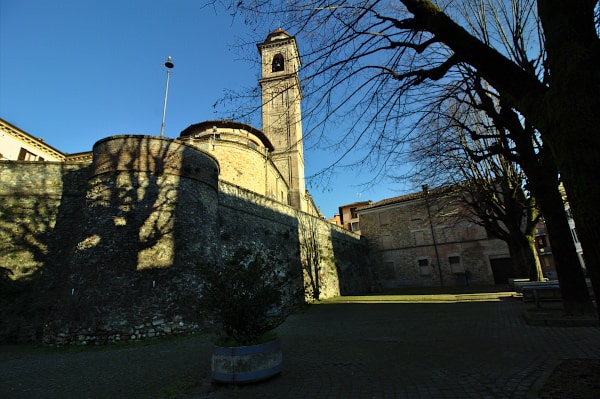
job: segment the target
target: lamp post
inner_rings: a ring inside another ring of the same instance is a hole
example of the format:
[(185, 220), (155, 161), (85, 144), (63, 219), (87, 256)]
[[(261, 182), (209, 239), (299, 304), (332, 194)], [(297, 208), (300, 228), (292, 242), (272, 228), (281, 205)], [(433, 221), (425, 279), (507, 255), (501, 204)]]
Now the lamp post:
[(170, 74), (171, 70), (174, 66), (171, 56), (168, 56), (167, 60), (164, 65), (167, 69), (166, 87), (165, 92), (163, 110), (162, 120), (161, 127), (160, 136), (162, 137), (164, 134), (164, 125), (166, 113), (166, 109), (168, 93), (168, 90)]

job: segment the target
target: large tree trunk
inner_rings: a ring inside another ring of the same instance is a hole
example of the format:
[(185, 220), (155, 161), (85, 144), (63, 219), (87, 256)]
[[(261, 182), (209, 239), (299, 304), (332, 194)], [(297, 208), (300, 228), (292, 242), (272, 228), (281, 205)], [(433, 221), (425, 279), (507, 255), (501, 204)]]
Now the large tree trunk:
[(554, 258), (556, 269), (558, 276), (566, 314), (583, 314), (585, 309), (590, 303), (589, 294), (583, 271), (581, 267), (566, 215), (563, 202), (560, 193), (555, 189), (555, 194), (552, 196), (545, 196), (542, 202), (540, 200), (540, 206), (544, 215), (548, 232), (551, 242), (552, 254)]
[(415, 15), (415, 28), (433, 33), (438, 40), (449, 46), (460, 60), (471, 65), (502, 94), (510, 96), (513, 104), (541, 133), (543, 141), (551, 149), (560, 172), (573, 213), (584, 252), (586, 265), (598, 304), (600, 296), (600, 199), (600, 181), (596, 174), (600, 167), (600, 111), (600, 46), (594, 18), (596, 0), (581, 0), (568, 2), (563, 0), (538, 0), (538, 13), (543, 26), (549, 73), (549, 84), (545, 85), (496, 51), (475, 38), (454, 22), (428, 0), (401, 0), (410, 12)]
[(519, 234), (511, 234), (510, 238), (507, 242), (513, 267), (513, 272), (515, 277), (526, 277), (533, 281), (540, 281), (543, 277), (540, 263), (535, 251), (535, 247), (533, 237), (525, 235), (519, 231)]
[(541, 152), (533, 157), (522, 157), (522, 166), (529, 179), (529, 188), (536, 198), (545, 220), (547, 229), (551, 240), (552, 253), (560, 285), (564, 305), (565, 313), (570, 314), (582, 314), (590, 302), (589, 294), (585, 278), (571, 233), (571, 229), (566, 214), (562, 195), (559, 190), (558, 172), (553, 159), (544, 147)]
[(528, 178), (528, 186), (536, 199), (544, 217), (547, 229), (551, 240), (552, 252), (561, 289), (565, 314), (582, 314), (589, 303), (589, 295), (585, 278), (571, 233), (571, 229), (566, 215), (563, 197), (559, 189), (559, 174), (553, 157), (545, 146), (536, 153), (531, 139), (533, 132), (525, 130), (511, 136), (516, 144), (520, 154), (519, 161)]
[(600, 295), (600, 182), (597, 175), (600, 165), (600, 42), (594, 27), (594, 6), (597, 1), (583, 0), (575, 2), (567, 2), (556, 0), (538, 0), (538, 11), (544, 28), (550, 73), (550, 87), (543, 107), (546, 111), (547, 126), (542, 131), (544, 141), (549, 145), (560, 172), (575, 221), (584, 252), (586, 266), (591, 279), (597, 302)]

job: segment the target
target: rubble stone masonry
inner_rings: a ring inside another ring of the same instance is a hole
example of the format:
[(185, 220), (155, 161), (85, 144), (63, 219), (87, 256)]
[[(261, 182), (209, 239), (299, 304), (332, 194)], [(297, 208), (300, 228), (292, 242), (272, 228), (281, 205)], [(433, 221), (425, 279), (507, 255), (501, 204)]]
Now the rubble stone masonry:
[[(0, 330), (0, 340), (43, 340), (47, 345), (98, 344), (195, 332), (206, 327), (207, 322), (197, 305), (202, 283), (195, 272), (198, 262), (219, 262), (222, 252), (239, 245), (250, 245), (259, 242), (280, 252), (297, 274), (296, 292), (305, 292), (310, 300), (311, 272), (317, 271), (321, 297), (367, 291), (368, 284), (366, 245), (355, 235), (268, 198), (218, 180), (219, 164), (210, 155), (175, 140), (145, 136), (112, 136), (95, 144), (93, 164), (0, 161), (0, 265), (2, 288), (13, 294), (3, 296)], [(307, 247), (320, 253), (318, 268), (307, 266)], [(306, 229), (316, 232), (313, 241), (303, 239)]]

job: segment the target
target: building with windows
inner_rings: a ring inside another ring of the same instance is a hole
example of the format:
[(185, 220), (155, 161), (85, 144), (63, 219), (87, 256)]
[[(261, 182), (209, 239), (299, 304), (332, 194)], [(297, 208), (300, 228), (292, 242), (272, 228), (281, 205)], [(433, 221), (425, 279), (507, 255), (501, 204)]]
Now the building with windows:
[(392, 198), (369, 204), (358, 208), (356, 212), (360, 220), (360, 235), (366, 238), (370, 246), (372, 272), (375, 280), (384, 288), (394, 288), (404, 286), (447, 286), (466, 285), (468, 276), (473, 284), (495, 284), (506, 283), (511, 273), (511, 266), (508, 248), (503, 241), (488, 236), (484, 228), (472, 222), (459, 201), (455, 201), (451, 193), (446, 194), (440, 190), (424, 190), (420, 192)]
[(348, 230), (360, 235), (361, 234), (359, 218), (358, 209), (372, 204), (372, 201), (365, 201), (350, 203), (352, 204), (343, 205), (338, 208), (339, 212), (333, 220), (334, 222)]
[[(197, 262), (221, 263), (239, 249), (262, 247), (272, 251), (288, 266), (280, 272), (291, 279), (281, 305), (291, 308), (302, 300), (365, 293), (370, 285), (367, 246), (358, 236), (325, 221), (305, 188), (298, 70), (300, 63), (295, 38), (279, 28), (258, 45), (262, 66), (262, 129), (234, 121), (207, 121), (191, 125), (175, 139), (159, 136), (137, 135), (112, 135), (96, 142), (89, 153), (66, 155), (6, 122), (2, 121), (0, 180), (0, 263), (6, 271), (2, 283), (17, 284), (27, 298), (34, 297), (40, 308), (19, 317), (9, 331), (0, 331), (0, 340), (8, 336), (25, 341), (42, 337), (46, 344), (60, 346), (74, 343), (109, 342), (199, 331), (207, 321), (197, 309), (202, 275), (198, 274)], [(42, 290), (28, 292), (37, 288), (36, 279), (43, 279)], [(33, 283), (24, 289), (24, 281)], [(25, 320), (31, 314), (35, 321)]]
[(71, 161), (82, 162), (91, 161), (91, 152), (72, 154), (66, 154), (49, 145), (42, 139), (35, 137), (19, 128), (0, 118), (0, 160), (37, 161), (62, 162)]

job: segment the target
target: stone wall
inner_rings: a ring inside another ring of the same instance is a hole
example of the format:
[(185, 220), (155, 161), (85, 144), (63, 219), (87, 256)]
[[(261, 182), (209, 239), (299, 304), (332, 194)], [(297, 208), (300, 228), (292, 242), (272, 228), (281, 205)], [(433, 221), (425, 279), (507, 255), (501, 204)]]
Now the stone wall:
[(199, 327), (196, 305), (200, 284), (195, 265), (196, 260), (218, 258), (220, 252), (217, 231), (218, 194), (217, 190), (218, 164), (213, 158), (182, 144), (163, 138), (139, 136), (114, 136), (96, 143), (93, 150), (94, 157), (85, 192), (86, 203), (80, 236), (67, 262), (59, 268), (49, 270), (47, 280), (52, 280), (56, 287), (56, 302), (50, 310), (44, 329), (45, 344), (62, 345), (72, 341), (107, 342), (148, 337), (170, 333), (196, 331)]
[[(221, 229), (221, 244), (225, 248), (243, 241), (249, 243), (257, 241), (272, 249), (286, 253), (291, 263), (302, 272), (305, 296), (306, 300), (324, 299), (344, 294), (357, 294), (367, 292), (370, 284), (368, 269), (368, 248), (365, 241), (355, 234), (322, 219), (296, 210), (291, 207), (236, 186), (221, 182), (219, 186), (220, 196), (220, 208), (219, 217)], [(315, 290), (320, 292), (315, 296)]]
[(447, 197), (426, 199), (418, 198), (378, 207), (366, 208), (359, 211), (360, 217), (361, 234), (368, 240), (372, 257), (372, 269), (374, 279), (385, 288), (393, 288), (405, 286), (433, 286), (443, 284), (447, 286), (466, 285), (465, 271), (470, 270), (472, 284), (494, 284), (494, 278), (489, 259), (496, 257), (508, 257), (508, 249), (505, 243), (498, 239), (488, 237), (484, 228), (470, 221), (469, 217), (452, 201)]
[(42, 277), (46, 276), (50, 270), (62, 270), (69, 257), (69, 249), (76, 245), (85, 207), (85, 186), (90, 167), (82, 164), (25, 162), (17, 161), (0, 161), (0, 342), (6, 339), (21, 341), (41, 340), (41, 320), (51, 306), (53, 284), (42, 284)]
[[(306, 287), (307, 299), (316, 298), (310, 288), (318, 281), (319, 298), (366, 291), (369, 285), (366, 270), (366, 246), (354, 235), (324, 221), (242, 188), (216, 181), (218, 166), (212, 157), (181, 143), (162, 138), (138, 136), (116, 136), (97, 142), (92, 165), (49, 163), (0, 162), (0, 255), (3, 295), (0, 339), (25, 340), (42, 339), (49, 345), (96, 344), (194, 332), (205, 327), (206, 321), (196, 310), (201, 283), (196, 273), (197, 262), (218, 262), (222, 253), (258, 242), (277, 251), (289, 262), (295, 283), (287, 294), (289, 301), (297, 300)], [(309, 245), (318, 256), (315, 268), (314, 257), (307, 256)], [(315, 240), (305, 240), (311, 233)]]

